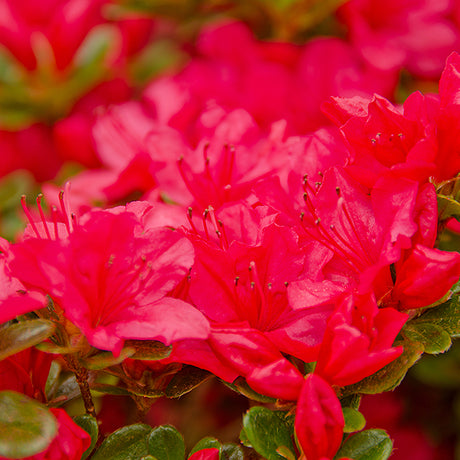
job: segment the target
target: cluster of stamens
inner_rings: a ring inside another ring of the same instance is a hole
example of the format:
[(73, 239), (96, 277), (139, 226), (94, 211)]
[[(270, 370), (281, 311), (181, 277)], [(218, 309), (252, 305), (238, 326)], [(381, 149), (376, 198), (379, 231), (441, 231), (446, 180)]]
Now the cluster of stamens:
[[(221, 176), (217, 182), (212, 175), (210, 167), (210, 159), (208, 155), (210, 144), (206, 143), (203, 148), (203, 153), (204, 171), (199, 174), (203, 176), (212, 189), (212, 194), (215, 198), (216, 204), (220, 204), (228, 200), (229, 194), (231, 190), (232, 177), (235, 160), (235, 147), (232, 145), (224, 144), (223, 161), (221, 167), (221, 171), (217, 171), (217, 176)], [(192, 177), (198, 174), (192, 173), (188, 167), (187, 171), (184, 164), (184, 158), (183, 156), (178, 159), (178, 168), (185, 185), (196, 201), (201, 204), (202, 198), (201, 194), (197, 191), (196, 186), (197, 181)]]
[[(339, 232), (335, 225), (331, 223), (327, 228), (322, 222), (313, 201), (317, 194), (322, 184), (321, 182), (316, 182), (314, 187), (310, 184), (306, 175), (303, 178), (303, 199), (305, 203), (309, 214), (313, 217), (314, 227), (308, 226), (305, 220), (305, 211), (300, 212), (300, 219), (304, 230), (308, 236), (317, 241), (332, 251), (350, 267), (354, 271), (359, 273), (367, 266), (372, 264), (364, 245), (353, 221), (344, 198), (341, 193), (340, 187), (336, 187), (336, 191), (338, 198), (337, 204), (338, 212), (337, 214), (340, 222), (341, 232)], [(360, 247), (361, 251), (357, 251), (350, 241), (357, 241)]]
[[(51, 222), (48, 221), (45, 216), (42, 205), (43, 194), (40, 193), (36, 198), (36, 202), (40, 217), (40, 221), (43, 225), (44, 231), (48, 240), (58, 240), (60, 237), (58, 227), (59, 222), (60, 224), (59, 214), (56, 206), (51, 206)], [(67, 232), (67, 237), (78, 225), (78, 221), (77, 216), (73, 213), (70, 214), (70, 219), (64, 201), (64, 192), (62, 189), (59, 194), (59, 201), (64, 224)], [(26, 199), (26, 195), (21, 195), (21, 204), (24, 212), (36, 236), (41, 239), (42, 237), (36, 225), (36, 221), (34, 219), (27, 206)], [(53, 231), (54, 237), (52, 237), (50, 227)]]

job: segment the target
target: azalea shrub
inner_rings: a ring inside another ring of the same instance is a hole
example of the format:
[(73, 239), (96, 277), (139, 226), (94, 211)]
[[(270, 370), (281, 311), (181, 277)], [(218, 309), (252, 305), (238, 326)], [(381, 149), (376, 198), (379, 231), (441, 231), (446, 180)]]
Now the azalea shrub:
[[(458, 350), (452, 340), (460, 334), (460, 63), (460, 2), (386, 2), (384, 6), (374, 0), (258, 2), (91, 0), (48, 0), (40, 2), (0, 0), (0, 212), (0, 459), (182, 460), (328, 460), (452, 459), (457, 441), (456, 416), (447, 412), (460, 387)], [(430, 400), (449, 422), (444, 430), (426, 430)], [(405, 415), (407, 401), (427, 409), (417, 419)], [(426, 385), (450, 390), (447, 400), (427, 389)]]

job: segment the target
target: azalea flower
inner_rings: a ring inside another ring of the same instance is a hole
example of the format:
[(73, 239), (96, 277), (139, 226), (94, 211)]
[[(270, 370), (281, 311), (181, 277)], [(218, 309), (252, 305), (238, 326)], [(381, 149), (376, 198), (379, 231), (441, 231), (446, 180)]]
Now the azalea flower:
[(460, 153), (458, 140), (454, 133), (458, 132), (458, 118), (459, 104), (457, 95), (460, 87), (460, 59), (458, 53), (452, 53), (449, 57), (439, 83), (439, 95), (423, 95), (418, 92), (411, 94), (404, 103), (402, 108), (396, 107), (383, 97), (376, 95), (371, 100), (355, 97), (349, 99), (333, 98), (323, 104), (323, 109), (338, 125), (346, 141), (351, 146), (352, 158), (349, 170), (358, 180), (368, 186), (372, 186), (380, 176), (390, 169), (393, 174), (422, 182), (426, 182), (431, 175), (438, 181), (445, 180), (455, 176), (460, 170)]
[(303, 452), (308, 460), (319, 460), (332, 459), (341, 445), (343, 434), (344, 420), (341, 405), (333, 389), (320, 377), (315, 373), (308, 375), (305, 379), (299, 398), (297, 406), (295, 422), (295, 429), (296, 435)]
[[(193, 247), (182, 235), (167, 228), (144, 228), (143, 216), (149, 208), (148, 204), (135, 203), (105, 211), (94, 210), (70, 222), (66, 214), (64, 223), (54, 221), (54, 225), (44, 220), (39, 227), (31, 221), (31, 225), (34, 236), (25, 235), (24, 241), (11, 246), (12, 258), (9, 265), (12, 275), (22, 282), (27, 289), (49, 295), (66, 317), (78, 327), (91, 345), (119, 354), (125, 339), (142, 339), (159, 340), (167, 344), (182, 338), (206, 338), (208, 334), (208, 323), (201, 313), (185, 302), (168, 295), (187, 274), (193, 263)], [(17, 313), (6, 298), (3, 303), (3, 308), (12, 319)]]

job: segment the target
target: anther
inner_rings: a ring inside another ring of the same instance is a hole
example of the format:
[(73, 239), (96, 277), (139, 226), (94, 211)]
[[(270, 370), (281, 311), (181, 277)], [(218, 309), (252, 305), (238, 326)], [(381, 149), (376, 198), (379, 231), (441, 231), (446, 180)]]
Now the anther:
[(289, 283), (290, 282), (285, 281), (284, 283), (285, 287), (288, 287)]
[(234, 280), (235, 287), (236, 285), (237, 287), (240, 278), (239, 276), (236, 276)]
[(340, 187), (337, 186), (336, 188), (336, 192), (339, 197), (340, 197), (341, 193)]

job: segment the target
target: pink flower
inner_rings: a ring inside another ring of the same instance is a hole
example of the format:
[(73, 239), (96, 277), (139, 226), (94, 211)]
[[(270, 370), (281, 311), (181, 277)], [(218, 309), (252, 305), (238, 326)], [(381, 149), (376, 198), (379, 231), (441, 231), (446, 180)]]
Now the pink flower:
[(32, 347), (9, 357), (0, 362), (0, 391), (8, 390), (15, 391), (41, 401), (46, 401), (45, 392), (45, 386), (48, 376), (53, 356), (42, 352)]
[(372, 0), (353, 0), (348, 2), (339, 9), (339, 17), (349, 28), (349, 34), (353, 43), (361, 52), (364, 58), (377, 68), (386, 69), (406, 67), (413, 73), (426, 78), (437, 78), (442, 69), (445, 58), (452, 50), (457, 48), (460, 40), (460, 31), (449, 16), (455, 8), (452, 1), (446, 0), (430, 0), (422, 2), (415, 0), (400, 2), (396, 0), (391, 0), (384, 5)]
[[(266, 214), (262, 207), (251, 210), (239, 203), (223, 209), (234, 219), (223, 220), (223, 227), (218, 227), (217, 219), (224, 219), (223, 214), (211, 215), (210, 219), (222, 235), (218, 240), (221, 244), (220, 249), (212, 238), (189, 232), (189, 237), (195, 246), (196, 260), (190, 276), (189, 299), (211, 322), (211, 334), (206, 342), (187, 340), (176, 344), (168, 361), (180, 361), (210, 370), (227, 381), (232, 381), (239, 375), (244, 376), (255, 390), (274, 397), (295, 400), (302, 382), (302, 375), (291, 363), (284, 358), (282, 353), (293, 355), (307, 361), (315, 360), (327, 319), (332, 310), (332, 305), (293, 310), (288, 302), (286, 285), (296, 279), (304, 277), (307, 270), (315, 271), (314, 262), (307, 261), (307, 253), (299, 247), (295, 233), (288, 228), (271, 223), (274, 217)], [(210, 226), (208, 235), (213, 233)]]
[(281, 120), (286, 120), (288, 134), (303, 134), (321, 127), (327, 122), (319, 110), (321, 102), (331, 95), (348, 96), (355, 94), (365, 95), (377, 92), (391, 96), (397, 80), (397, 73), (393, 71), (385, 73), (367, 65), (353, 48), (344, 41), (332, 38), (312, 40), (302, 47), (287, 43), (269, 43), (255, 40), (246, 26), (241, 23), (228, 22), (214, 24), (204, 29), (197, 41), (196, 54), (191, 61), (179, 74), (158, 79), (147, 88), (145, 96), (153, 105), (161, 124), (168, 125), (181, 131), (194, 144), (200, 139), (193, 128), (197, 119), (211, 105), (217, 105), (227, 112), (239, 108), (248, 112), (262, 129), (267, 131), (272, 123)]
[(28, 1), (19, 3), (6, 0), (2, 2), (2, 14), (0, 15), (3, 20), (0, 24), (0, 40), (28, 70), (36, 69), (37, 62), (33, 47), (38, 43), (33, 43), (37, 31), (41, 32), (47, 39), (54, 55), (57, 68), (61, 71), (70, 64), (77, 50), (88, 33), (94, 26), (101, 22), (101, 7), (107, 0), (90, 1), (86, 0), (47, 0), (39, 4)]
[(220, 456), (218, 448), (206, 448), (208, 449), (203, 449), (194, 453), (194, 454), (190, 456), (188, 460), (219, 460)]
[(307, 375), (301, 390), (297, 405), (295, 424), (295, 430), (298, 440), (303, 452), (308, 460), (317, 460), (332, 459), (341, 445), (343, 433), (344, 421), (341, 405), (334, 391), (327, 382), (315, 373)]
[[(74, 220), (73, 228), (68, 235), (63, 235), (65, 224), (70, 230), (70, 223), (53, 226), (44, 221), (40, 228), (43, 234), (48, 233), (49, 239), (42, 238), (38, 229), (36, 237), (30, 237), (12, 247), (13, 258), (10, 264), (12, 275), (19, 279), (27, 288), (50, 295), (64, 313), (82, 332), (92, 346), (119, 353), (126, 338), (159, 340), (167, 344), (183, 338), (206, 338), (208, 334), (208, 324), (204, 317), (195, 309), (185, 302), (168, 295), (187, 274), (193, 263), (193, 248), (185, 238), (176, 232), (165, 228), (146, 228), (143, 223), (143, 216), (148, 208), (147, 204), (130, 203), (126, 208), (121, 207), (106, 211), (92, 211), (82, 216), (78, 223)], [(2, 304), (8, 310), (8, 298)], [(9, 313), (13, 318), (16, 312), (12, 309)]]
[(407, 319), (407, 315), (390, 308), (379, 309), (372, 296), (359, 297), (355, 296), (347, 297), (329, 319), (319, 353), (315, 373), (332, 385), (345, 386), (355, 383), (376, 372), (395, 359), (403, 352), (402, 347), (392, 347), (394, 340)]
[(442, 251), (425, 247), (417, 244), (404, 260), (398, 265), (394, 287), (391, 293), (392, 300), (387, 303), (391, 306), (391, 301), (396, 302), (400, 309), (406, 310), (428, 306), (439, 300), (446, 295), (455, 283), (459, 280), (460, 274), (460, 255), (457, 253)]
[(439, 83), (439, 98), (434, 95), (411, 94), (404, 103), (403, 108), (395, 107), (387, 100), (376, 95), (370, 100), (354, 97), (349, 99), (333, 98), (323, 104), (323, 109), (337, 124), (350, 147), (353, 157), (349, 169), (351, 173), (363, 183), (370, 186), (383, 174), (390, 169), (393, 174), (422, 182), (426, 182), (431, 175), (438, 181), (453, 178), (460, 170), (460, 145), (455, 134), (459, 129), (459, 108), (458, 93), (460, 89), (460, 59), (458, 53), (452, 53), (449, 57)]

